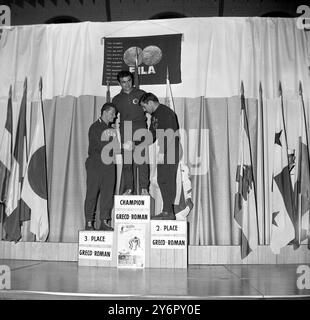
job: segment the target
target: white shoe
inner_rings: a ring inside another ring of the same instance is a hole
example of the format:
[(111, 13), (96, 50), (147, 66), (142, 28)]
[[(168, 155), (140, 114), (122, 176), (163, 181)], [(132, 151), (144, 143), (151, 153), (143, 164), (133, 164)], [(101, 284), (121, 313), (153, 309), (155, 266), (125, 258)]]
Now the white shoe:
[(186, 221), (187, 219), (187, 217), (190, 211), (190, 209), (188, 206), (180, 212), (175, 215), (176, 219), (176, 220), (181, 221)]

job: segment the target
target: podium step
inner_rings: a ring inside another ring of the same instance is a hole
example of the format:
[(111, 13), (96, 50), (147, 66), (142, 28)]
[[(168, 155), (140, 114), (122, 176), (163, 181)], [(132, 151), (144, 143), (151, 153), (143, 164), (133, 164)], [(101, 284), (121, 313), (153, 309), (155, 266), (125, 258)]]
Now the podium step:
[(116, 195), (115, 199), (114, 222), (114, 231), (79, 231), (79, 240), (78, 266), (116, 267), (121, 268), (187, 268), (188, 245), (187, 238), (187, 221), (165, 220), (151, 220), (150, 205), (150, 196), (130, 196), (126, 195), (122, 196)]

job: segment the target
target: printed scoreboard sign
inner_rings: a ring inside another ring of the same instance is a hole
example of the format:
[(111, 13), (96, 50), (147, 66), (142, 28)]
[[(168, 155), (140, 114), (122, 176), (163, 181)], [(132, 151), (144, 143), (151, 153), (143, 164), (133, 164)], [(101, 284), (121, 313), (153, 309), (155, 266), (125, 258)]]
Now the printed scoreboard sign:
[(157, 220), (151, 220), (151, 248), (162, 249), (187, 249), (187, 221)]
[(79, 246), (78, 257), (79, 259), (96, 260), (112, 260), (113, 233), (114, 232), (108, 231), (79, 231)]
[(136, 64), (139, 77), (139, 81), (140, 85), (157, 84), (166, 84), (167, 67), (169, 69), (170, 84), (181, 83), (181, 71), (180, 67), (181, 53), (181, 44), (182, 34), (171, 34), (167, 35), (132, 37), (105, 38), (104, 51), (104, 60), (102, 86), (108, 83), (113, 86), (118, 84), (116, 76), (119, 71), (128, 70), (134, 73)]

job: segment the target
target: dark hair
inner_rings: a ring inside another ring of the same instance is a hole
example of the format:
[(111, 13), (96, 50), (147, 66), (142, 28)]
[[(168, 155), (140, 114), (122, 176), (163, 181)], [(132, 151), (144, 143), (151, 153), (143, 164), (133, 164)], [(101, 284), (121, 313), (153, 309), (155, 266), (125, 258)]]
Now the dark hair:
[(139, 104), (143, 103), (147, 103), (146, 104), (150, 101), (159, 102), (159, 99), (154, 94), (149, 92), (150, 93), (144, 93), (139, 100)]
[(108, 102), (104, 104), (101, 109), (101, 117), (103, 113), (103, 112), (111, 108), (114, 108), (116, 111), (116, 108), (114, 104), (110, 102)]
[(124, 70), (122, 71), (120, 71), (117, 75), (117, 81), (120, 82), (120, 79), (126, 77), (130, 76), (132, 80), (133, 83), (134, 81), (134, 76), (130, 71)]

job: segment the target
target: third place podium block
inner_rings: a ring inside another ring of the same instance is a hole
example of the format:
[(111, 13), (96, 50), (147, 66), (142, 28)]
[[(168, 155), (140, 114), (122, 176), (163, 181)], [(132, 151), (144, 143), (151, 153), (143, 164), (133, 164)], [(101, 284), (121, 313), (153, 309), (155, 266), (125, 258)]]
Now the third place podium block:
[(115, 259), (114, 255), (115, 247), (115, 236), (113, 231), (79, 231), (78, 266), (95, 266), (110, 267), (115, 266)]

